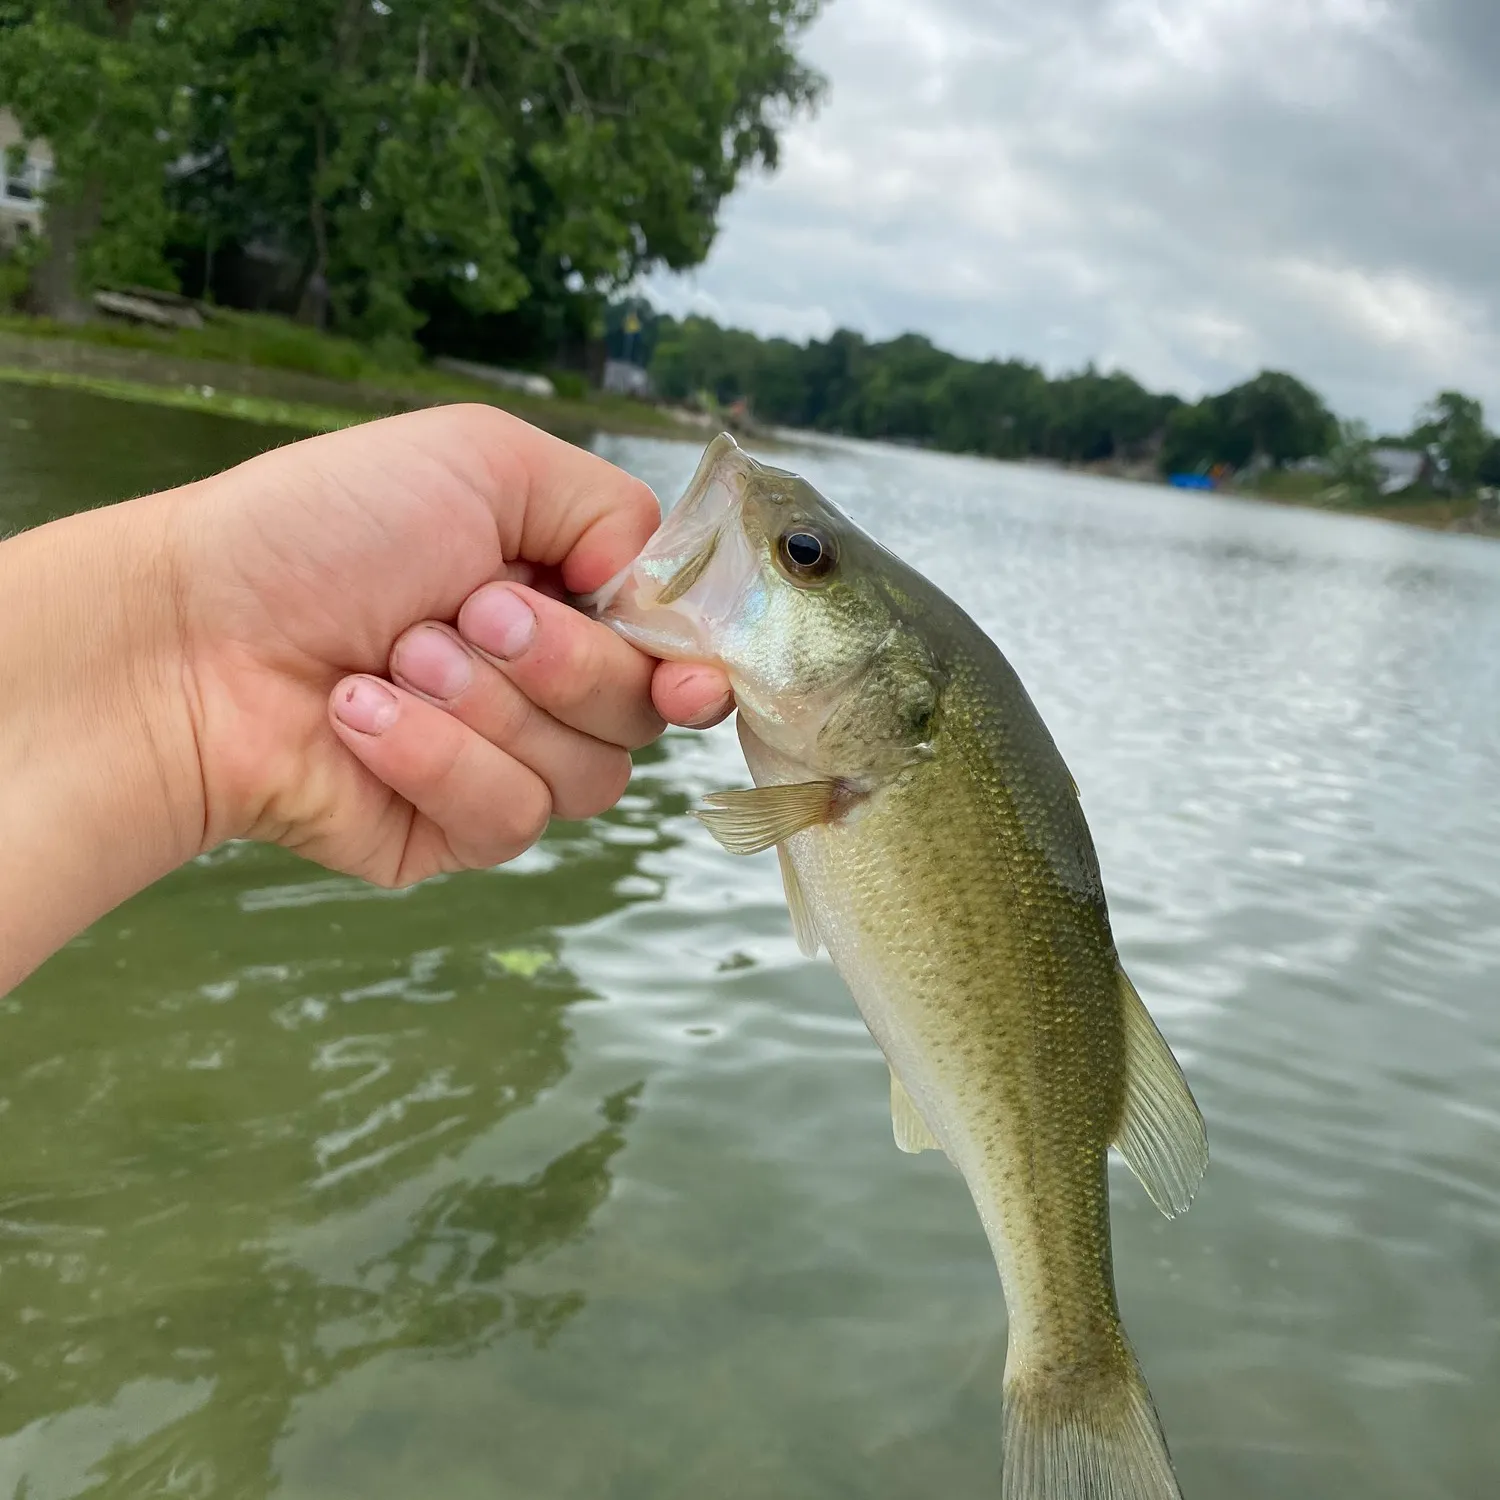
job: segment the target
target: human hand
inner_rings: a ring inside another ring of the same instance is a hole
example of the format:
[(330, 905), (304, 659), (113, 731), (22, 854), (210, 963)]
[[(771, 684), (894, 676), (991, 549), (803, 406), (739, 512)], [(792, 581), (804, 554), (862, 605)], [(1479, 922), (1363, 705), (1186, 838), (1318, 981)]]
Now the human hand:
[(728, 683), (713, 669), (654, 662), (553, 595), (595, 589), (634, 556), (659, 521), (649, 488), (599, 459), (490, 407), (456, 406), (415, 413), (275, 450), (176, 496), (175, 522), (187, 704), (202, 771), (203, 847), (237, 836), (279, 842), (327, 866), (385, 885), (406, 884), (441, 871), (500, 863), (534, 843), (552, 816), (585, 817), (614, 804), (630, 776), (629, 750), (655, 739), (666, 721), (703, 727), (730, 711)]
[(651, 491), (611, 466), (489, 407), (448, 407), (396, 418), (282, 448), (199, 484), (65, 517), (0, 543), (0, 992), (103, 913), (194, 855), (235, 836), (276, 841), (334, 868), (389, 886), (516, 855), (538, 836), (550, 815), (583, 816), (612, 804), (629, 776), (628, 748), (652, 739), (665, 721), (706, 726), (730, 711), (727, 679), (707, 668), (654, 663), (553, 595), (594, 589), (632, 558), (657, 522)]

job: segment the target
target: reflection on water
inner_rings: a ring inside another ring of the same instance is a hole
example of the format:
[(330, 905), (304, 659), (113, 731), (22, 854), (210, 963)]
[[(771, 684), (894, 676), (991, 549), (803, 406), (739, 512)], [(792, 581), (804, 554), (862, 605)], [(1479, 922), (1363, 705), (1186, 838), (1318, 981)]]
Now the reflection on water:
[(274, 1448), (300, 1403), (369, 1360), (406, 1351), (463, 1356), (512, 1331), (541, 1348), (586, 1302), (586, 1286), (512, 1290), (511, 1272), (579, 1236), (604, 1199), (640, 1093), (640, 1079), (607, 1090), (517, 1153), (502, 1128), (568, 1073), (571, 1007), (590, 997), (556, 952), (561, 934), (627, 902), (639, 850), (661, 845), (651, 829), (683, 804), (646, 773), (625, 808), (585, 830), (558, 828), (525, 874), (499, 873), (394, 896), (327, 878), (285, 855), (234, 845), (179, 874), (71, 947), (6, 1004), (0, 1227), (5, 1432), (0, 1453), (5, 1493), (252, 1493), (271, 1482)]
[(293, 432), (203, 413), (166, 410), (51, 389), (0, 385), (0, 536), (63, 513), (191, 482), (299, 436)]
[[(627, 802), (605, 819), (559, 827), (518, 865), (389, 895), (252, 846), (230, 846), (147, 892), (59, 955), (0, 1009), (0, 1492), (40, 1497), (173, 1495), (377, 1500), (423, 1494), (546, 1500), (871, 1500), (996, 1493), (1005, 1316), (991, 1261), (962, 1186), (944, 1164), (891, 1146), (882, 1064), (827, 962), (805, 962), (792, 942), (772, 859), (728, 860), (686, 814), (694, 796), (746, 781), (731, 731), (673, 736), (644, 756)], [(1193, 1212), (1167, 1225), (1123, 1172), (1114, 1179), (1119, 1290), (1192, 1500), (1477, 1498), (1500, 1476), (1500, 797), (1500, 549), (1487, 542), (930, 455), (828, 445), (795, 463), (968, 607), (1016, 661), (1073, 767), (1098, 840), (1123, 955), (1191, 1075), (1209, 1123), (1215, 1161)], [(0, 393), (0, 529), (61, 508), (187, 478), (275, 436), (206, 419), (52, 395)], [(697, 458), (687, 446), (616, 440), (605, 451), (673, 495)]]
[[(626, 802), (589, 826), (557, 825), (540, 848), (511, 869), (390, 894), (319, 871), (277, 851), (235, 844), (199, 861), (87, 933), (0, 1007), (4, 1062), (0, 1080), (0, 1322), (0, 1490), (37, 1500), (76, 1495), (253, 1495), (277, 1488), (277, 1450), (313, 1396), (378, 1359), (470, 1356), (510, 1333), (540, 1351), (587, 1303), (586, 1282), (513, 1287), (514, 1271), (581, 1236), (605, 1199), (643, 1084), (631, 1069), (519, 1132), (507, 1128), (567, 1076), (573, 1042), (568, 1012), (592, 997), (560, 953), (566, 933), (659, 891), (637, 871), (642, 852), (670, 846), (659, 826), (688, 805), (660, 779), (661, 750), (646, 750)], [(14, 489), (24, 522), (56, 509), (58, 485), (29, 449), (16, 469), (42, 478)], [(202, 466), (191, 426), (152, 482), (168, 483)], [(15, 430), (55, 438), (82, 422), (51, 411)], [(105, 495), (133, 489), (86, 469)], [(112, 404), (88, 402), (90, 420), (116, 416)]]

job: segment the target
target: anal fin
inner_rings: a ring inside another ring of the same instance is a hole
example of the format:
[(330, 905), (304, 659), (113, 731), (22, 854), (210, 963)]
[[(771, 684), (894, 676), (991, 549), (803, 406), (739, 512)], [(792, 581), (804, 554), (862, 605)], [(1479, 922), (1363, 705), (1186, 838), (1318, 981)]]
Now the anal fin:
[(1208, 1145), (1203, 1119), (1180, 1067), (1128, 977), (1120, 969), (1119, 980), (1125, 1037), (1126, 1095), (1121, 1121), (1114, 1143), (1161, 1212), (1170, 1218), (1187, 1210), (1208, 1163)]
[(913, 1154), (928, 1150), (941, 1150), (941, 1147), (919, 1114), (904, 1087), (892, 1070), (890, 1077), (890, 1097), (893, 1132), (896, 1145), (901, 1151)]

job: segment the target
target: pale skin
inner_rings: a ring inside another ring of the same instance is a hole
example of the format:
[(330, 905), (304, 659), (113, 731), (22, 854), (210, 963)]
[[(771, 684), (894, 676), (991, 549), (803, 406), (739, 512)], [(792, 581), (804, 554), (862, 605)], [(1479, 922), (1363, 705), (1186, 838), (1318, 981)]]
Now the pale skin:
[(559, 599), (596, 588), (634, 557), (659, 520), (650, 489), (611, 465), (490, 407), (454, 405), (289, 445), (191, 486), (75, 515), (0, 542), (0, 994), (98, 917), (192, 857), (235, 837), (278, 843), (327, 867), (388, 887), (510, 860), (537, 840), (551, 817), (593, 816), (615, 803), (630, 776), (629, 750), (654, 740), (667, 722), (705, 728), (732, 708), (727, 680), (711, 667), (657, 663)]

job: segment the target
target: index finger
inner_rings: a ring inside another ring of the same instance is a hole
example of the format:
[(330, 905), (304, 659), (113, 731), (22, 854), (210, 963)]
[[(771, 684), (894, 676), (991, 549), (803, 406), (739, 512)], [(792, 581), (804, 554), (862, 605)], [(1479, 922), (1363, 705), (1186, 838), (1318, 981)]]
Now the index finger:
[(650, 689), (655, 663), (608, 629), (561, 602), (519, 585), (491, 582), (472, 594), (459, 611), (457, 627), (461, 637), (486, 655), (529, 701), (562, 723), (601, 740), (631, 749), (656, 739), (665, 725), (652, 708)]

